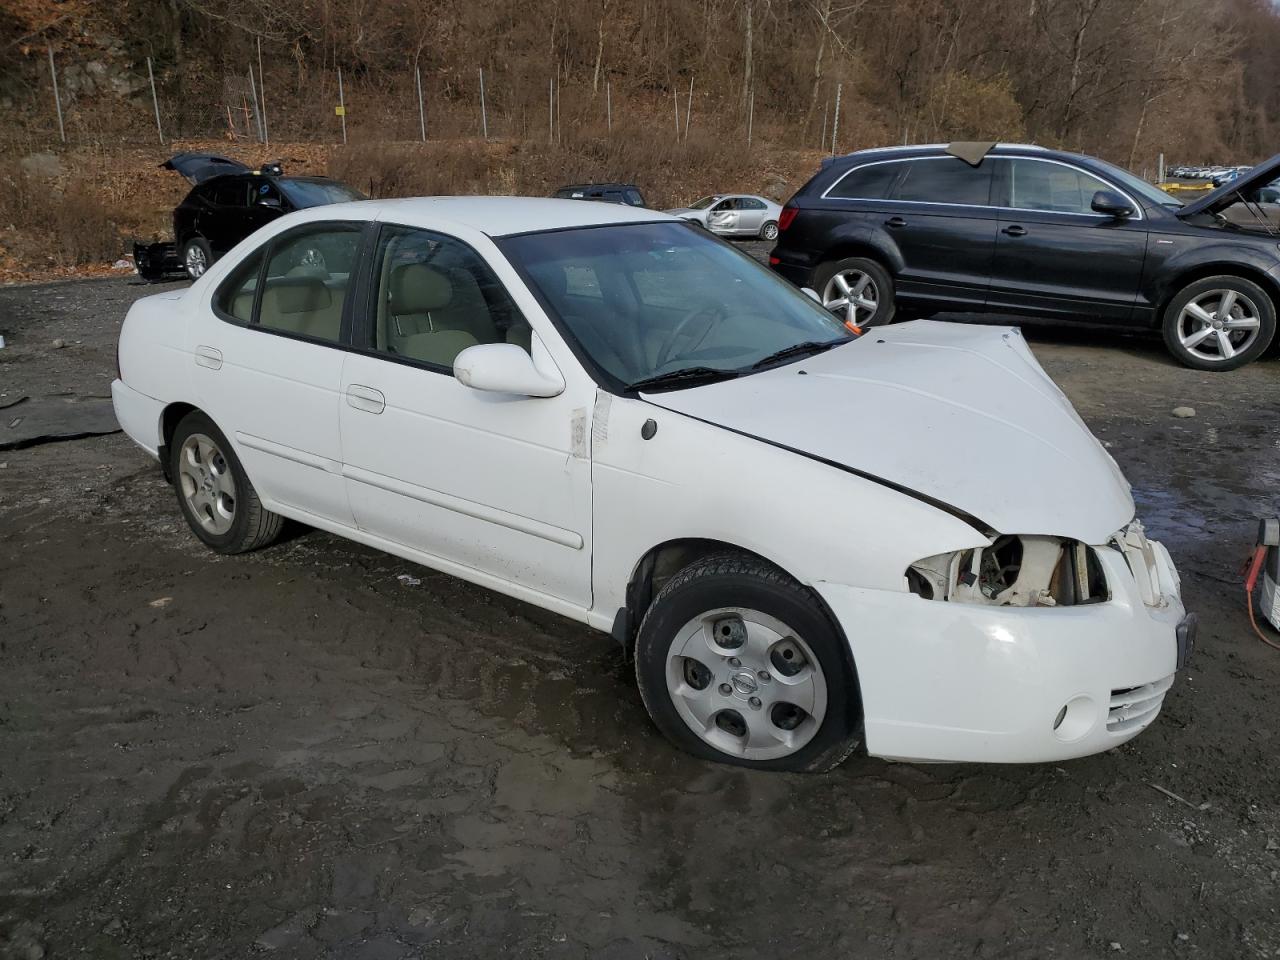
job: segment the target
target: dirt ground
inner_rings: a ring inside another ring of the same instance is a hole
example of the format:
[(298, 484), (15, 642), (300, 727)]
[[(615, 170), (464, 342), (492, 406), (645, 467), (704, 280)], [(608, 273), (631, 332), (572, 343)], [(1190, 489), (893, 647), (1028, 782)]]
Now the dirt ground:
[[(1182, 572), (1186, 604), (1201, 614), (1200, 648), (1153, 727), (1130, 744), (1101, 756), (1049, 766), (914, 766), (856, 757), (828, 776), (761, 775), (697, 761), (673, 750), (653, 729), (612, 639), (555, 616), (329, 535), (305, 530), (255, 555), (223, 559), (190, 536), (157, 467), (120, 434), (0, 452), (0, 957), (427, 957), (668, 958), (721, 957), (1280, 957), (1280, 778), (1277, 774), (1280, 656), (1249, 633), (1238, 573), (1260, 515), (1280, 513), (1280, 360), (1216, 376), (1176, 367), (1153, 337), (1027, 329), (1034, 351), (1127, 472), (1150, 533), (1167, 543)], [(0, 290), (0, 404), (24, 394), (107, 395), (118, 327), (130, 301), (158, 289), (112, 279)], [(1190, 420), (1170, 416), (1183, 403), (1197, 410)]]

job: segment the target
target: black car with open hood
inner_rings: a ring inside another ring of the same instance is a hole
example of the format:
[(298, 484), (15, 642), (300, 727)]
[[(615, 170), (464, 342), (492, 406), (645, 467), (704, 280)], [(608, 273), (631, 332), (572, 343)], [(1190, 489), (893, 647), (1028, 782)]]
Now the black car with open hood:
[(194, 185), (173, 213), (174, 242), (134, 245), (135, 265), (143, 278), (150, 281), (186, 276), (197, 279), (214, 261), (260, 227), (288, 213), (313, 206), (365, 199), (358, 191), (330, 178), (285, 176), (281, 162), (266, 163), (255, 170), (237, 160), (206, 152), (180, 152), (160, 165), (179, 174)]
[(771, 266), (799, 286), (811, 288), (825, 305), (856, 328), (942, 312), (1004, 313), (1063, 322), (1159, 329), (1176, 360), (1200, 370), (1231, 370), (1262, 356), (1275, 335), (1280, 286), (1280, 155), (1256, 166), (1234, 181), (1189, 204), (1124, 169), (1101, 159), (1029, 145), (985, 142), (869, 149), (828, 160), (783, 208)]

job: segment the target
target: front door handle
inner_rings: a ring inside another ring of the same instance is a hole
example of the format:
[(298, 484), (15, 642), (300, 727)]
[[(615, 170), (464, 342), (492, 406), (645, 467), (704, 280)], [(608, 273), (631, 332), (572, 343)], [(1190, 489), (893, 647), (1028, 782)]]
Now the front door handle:
[(894, 216), (885, 221), (885, 225), (891, 228), (901, 228), (907, 225), (906, 221), (902, 218), (898, 216)]
[(1005, 228), (1004, 228), (1002, 232), (1012, 237), (1019, 237), (1027, 235), (1027, 230), (1023, 227), (1019, 225), (1011, 225)]
[(221, 352), (215, 348), (204, 345), (197, 345), (194, 351), (194, 359), (196, 364), (214, 370), (219, 370), (223, 362), (223, 357)]
[(348, 405), (355, 409), (374, 414), (381, 414), (385, 408), (385, 398), (382, 392), (373, 388), (356, 384), (352, 384), (347, 387), (346, 394), (346, 400)]

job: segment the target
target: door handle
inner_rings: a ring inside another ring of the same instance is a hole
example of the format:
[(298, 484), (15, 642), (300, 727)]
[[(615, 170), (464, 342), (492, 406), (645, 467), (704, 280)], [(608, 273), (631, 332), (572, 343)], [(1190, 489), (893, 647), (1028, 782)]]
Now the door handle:
[(352, 384), (347, 387), (346, 394), (346, 400), (348, 405), (355, 409), (374, 414), (381, 414), (385, 408), (385, 397), (381, 391), (362, 385)]
[(196, 364), (210, 369), (217, 370), (222, 366), (223, 361), (223, 357), (221, 352), (215, 348), (204, 345), (197, 345), (194, 351), (194, 359)]
[(901, 228), (907, 225), (906, 221), (902, 217), (894, 216), (885, 221), (885, 225), (891, 228)]
[(1019, 225), (1011, 225), (1005, 228), (1004, 228), (1002, 232), (1012, 237), (1019, 237), (1027, 235), (1027, 230), (1023, 227)]

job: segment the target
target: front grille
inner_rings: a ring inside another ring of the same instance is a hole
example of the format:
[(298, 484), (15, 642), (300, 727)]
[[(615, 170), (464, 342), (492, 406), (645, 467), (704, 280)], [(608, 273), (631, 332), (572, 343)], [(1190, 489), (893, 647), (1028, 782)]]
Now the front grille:
[(1136, 687), (1118, 689), (1111, 692), (1110, 704), (1107, 722), (1107, 730), (1116, 734), (1144, 727), (1154, 719), (1159, 711), (1166, 693), (1172, 687), (1173, 675), (1162, 679)]

